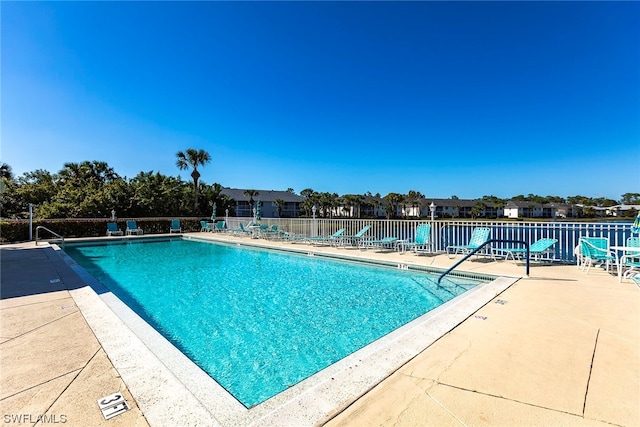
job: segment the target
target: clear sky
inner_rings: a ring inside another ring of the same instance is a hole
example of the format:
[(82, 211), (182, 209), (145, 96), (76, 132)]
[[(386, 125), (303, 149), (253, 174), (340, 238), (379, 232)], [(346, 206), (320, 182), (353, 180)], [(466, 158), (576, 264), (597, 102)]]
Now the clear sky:
[(16, 175), (42, 168), (57, 173), (67, 161), (104, 160), (121, 175), (131, 178), (141, 171), (155, 171), (189, 180), (189, 172), (177, 170), (175, 152), (189, 148), (206, 149), (213, 161), (201, 169), (203, 181), (231, 187), (301, 191), (306, 188), (342, 194), (420, 191), (427, 196), (471, 198), (494, 195), (505, 198), (521, 194), (620, 198), (626, 192), (640, 192), (640, 2), (21, 2), (1, 2), (1, 161), (9, 164)]

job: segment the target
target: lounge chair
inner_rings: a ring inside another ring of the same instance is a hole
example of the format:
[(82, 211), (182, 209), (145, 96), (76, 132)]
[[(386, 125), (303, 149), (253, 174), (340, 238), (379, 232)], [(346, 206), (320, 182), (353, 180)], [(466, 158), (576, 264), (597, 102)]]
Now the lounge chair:
[(114, 236), (112, 235), (118, 236), (122, 236), (123, 234), (122, 230), (120, 230), (115, 222), (108, 222), (107, 225), (107, 236)]
[(181, 227), (180, 220), (178, 219), (173, 219), (171, 222), (170, 229), (170, 233), (176, 232), (178, 233), (182, 233), (182, 229)]
[(302, 234), (298, 234), (290, 233), (285, 231), (281, 231), (280, 233), (280, 237), (283, 241), (287, 241), (291, 243), (301, 242), (306, 243), (308, 243), (308, 237)]
[(341, 241), (341, 237), (345, 231), (345, 229), (341, 228), (331, 235), (329, 236), (317, 236), (305, 238), (307, 242), (313, 245), (332, 245), (337, 246), (340, 241)]
[(469, 253), (477, 249), (489, 239), (490, 233), (490, 229), (485, 227), (478, 227), (473, 230), (472, 235), (467, 245), (453, 245), (447, 246), (446, 251), (449, 257), (452, 258), (459, 254), (464, 254)]
[[(551, 248), (559, 241), (557, 239), (543, 238), (538, 240), (529, 246), (530, 259), (538, 261), (543, 261), (545, 260), (550, 261), (554, 258), (549, 258), (549, 256), (554, 254)], [(505, 260), (511, 257), (515, 263), (518, 259), (522, 259), (526, 254), (526, 247), (504, 247), (494, 249), (494, 252), (501, 252), (505, 254)]]
[(201, 232), (205, 232), (208, 231), (208, 222), (203, 220), (201, 222), (200, 220), (201, 226)]
[(340, 239), (340, 245), (345, 246), (350, 243), (352, 246), (358, 246), (359, 242), (363, 237), (370, 229), (372, 225), (367, 225), (362, 228), (359, 232), (354, 235), (342, 235)]
[(597, 265), (604, 265), (608, 272), (610, 267), (613, 263), (617, 265), (617, 258), (614, 252), (609, 249), (609, 239), (605, 237), (584, 237), (580, 239), (580, 255), (582, 259), (582, 269), (587, 274), (592, 266)]
[(431, 224), (420, 224), (416, 229), (415, 236), (413, 241), (403, 241), (399, 243), (399, 249), (403, 252), (407, 250), (413, 250), (416, 254), (429, 252), (430, 239), (431, 229)]
[(266, 230), (262, 232), (262, 237), (263, 237), (270, 240), (275, 238), (279, 238), (282, 234), (278, 229), (278, 226), (279, 225), (275, 224)]
[(380, 251), (383, 250), (394, 250), (396, 247), (398, 241), (398, 237), (385, 237), (381, 239), (360, 239), (357, 246), (361, 249), (368, 249), (372, 248)]
[(219, 221), (215, 223), (214, 231), (217, 232), (221, 232), (225, 231), (225, 227), (226, 225), (225, 221)]
[[(626, 278), (640, 277), (639, 272), (640, 274), (640, 237), (629, 237), (626, 242), (626, 247), (631, 249), (626, 250), (620, 259), (618, 270), (619, 282), (623, 277)], [(636, 250), (632, 249), (634, 248), (639, 248)]]
[(128, 220), (127, 223), (126, 235), (129, 235), (134, 234), (139, 235), (143, 234), (143, 230), (137, 226), (137, 224), (135, 220)]
[(241, 223), (239, 223), (238, 227), (230, 229), (229, 231), (235, 234), (239, 234), (246, 235), (253, 234), (253, 231), (251, 227), (255, 227), (255, 226), (251, 220), (247, 225), (248, 226), (245, 226)]

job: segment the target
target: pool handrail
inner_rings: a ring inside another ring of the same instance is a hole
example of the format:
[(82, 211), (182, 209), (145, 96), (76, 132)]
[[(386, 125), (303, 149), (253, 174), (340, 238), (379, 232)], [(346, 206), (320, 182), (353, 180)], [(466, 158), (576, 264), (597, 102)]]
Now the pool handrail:
[(38, 245), (39, 235), (39, 230), (42, 229), (47, 231), (55, 236), (59, 239), (61, 239), (61, 244), (64, 245), (64, 237), (43, 226), (37, 226), (36, 228), (35, 239), (35, 243), (36, 247)]
[(530, 267), (530, 251), (528, 242), (523, 240), (501, 239), (489, 239), (483, 243), (477, 248), (466, 254), (463, 258), (448, 269), (439, 276), (437, 283), (439, 285), (443, 277), (450, 273), (452, 271), (459, 265), (473, 255), (486, 246), (491, 243), (497, 243), (520, 244), (524, 244), (526, 249), (526, 276), (529, 277)]

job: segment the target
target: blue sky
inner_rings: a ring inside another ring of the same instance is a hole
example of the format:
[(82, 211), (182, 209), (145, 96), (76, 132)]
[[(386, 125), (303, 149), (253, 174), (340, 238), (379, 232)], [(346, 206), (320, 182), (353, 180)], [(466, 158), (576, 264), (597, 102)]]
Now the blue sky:
[(640, 2), (2, 2), (1, 9), (1, 161), (9, 164), (17, 175), (37, 169), (58, 172), (67, 161), (104, 160), (121, 175), (131, 178), (141, 171), (157, 171), (189, 180), (188, 172), (177, 170), (175, 152), (189, 148), (206, 149), (213, 161), (201, 170), (203, 181), (238, 188), (313, 190), (348, 194), (420, 191), (427, 196), (471, 198), (494, 195), (505, 198), (521, 194), (620, 198), (626, 192), (640, 192)]

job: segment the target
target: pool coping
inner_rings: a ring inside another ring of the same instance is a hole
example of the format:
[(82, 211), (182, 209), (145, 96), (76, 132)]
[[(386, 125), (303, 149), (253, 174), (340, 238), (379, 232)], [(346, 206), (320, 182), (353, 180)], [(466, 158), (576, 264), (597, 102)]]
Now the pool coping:
[[(453, 329), (517, 281), (519, 277), (505, 276), (477, 287), (410, 322), (292, 387), (248, 410), (184, 355), (60, 249), (54, 246), (56, 251), (89, 286), (70, 291), (80, 310), (151, 424), (164, 425), (168, 423), (231, 426), (262, 425), (313, 425), (327, 421), (447, 333)], [(275, 248), (251, 242), (229, 243), (298, 253), (309, 252), (308, 248), (304, 250)], [(361, 257), (335, 256), (330, 257), (361, 261)], [(189, 238), (195, 240), (212, 242), (207, 239)]]

